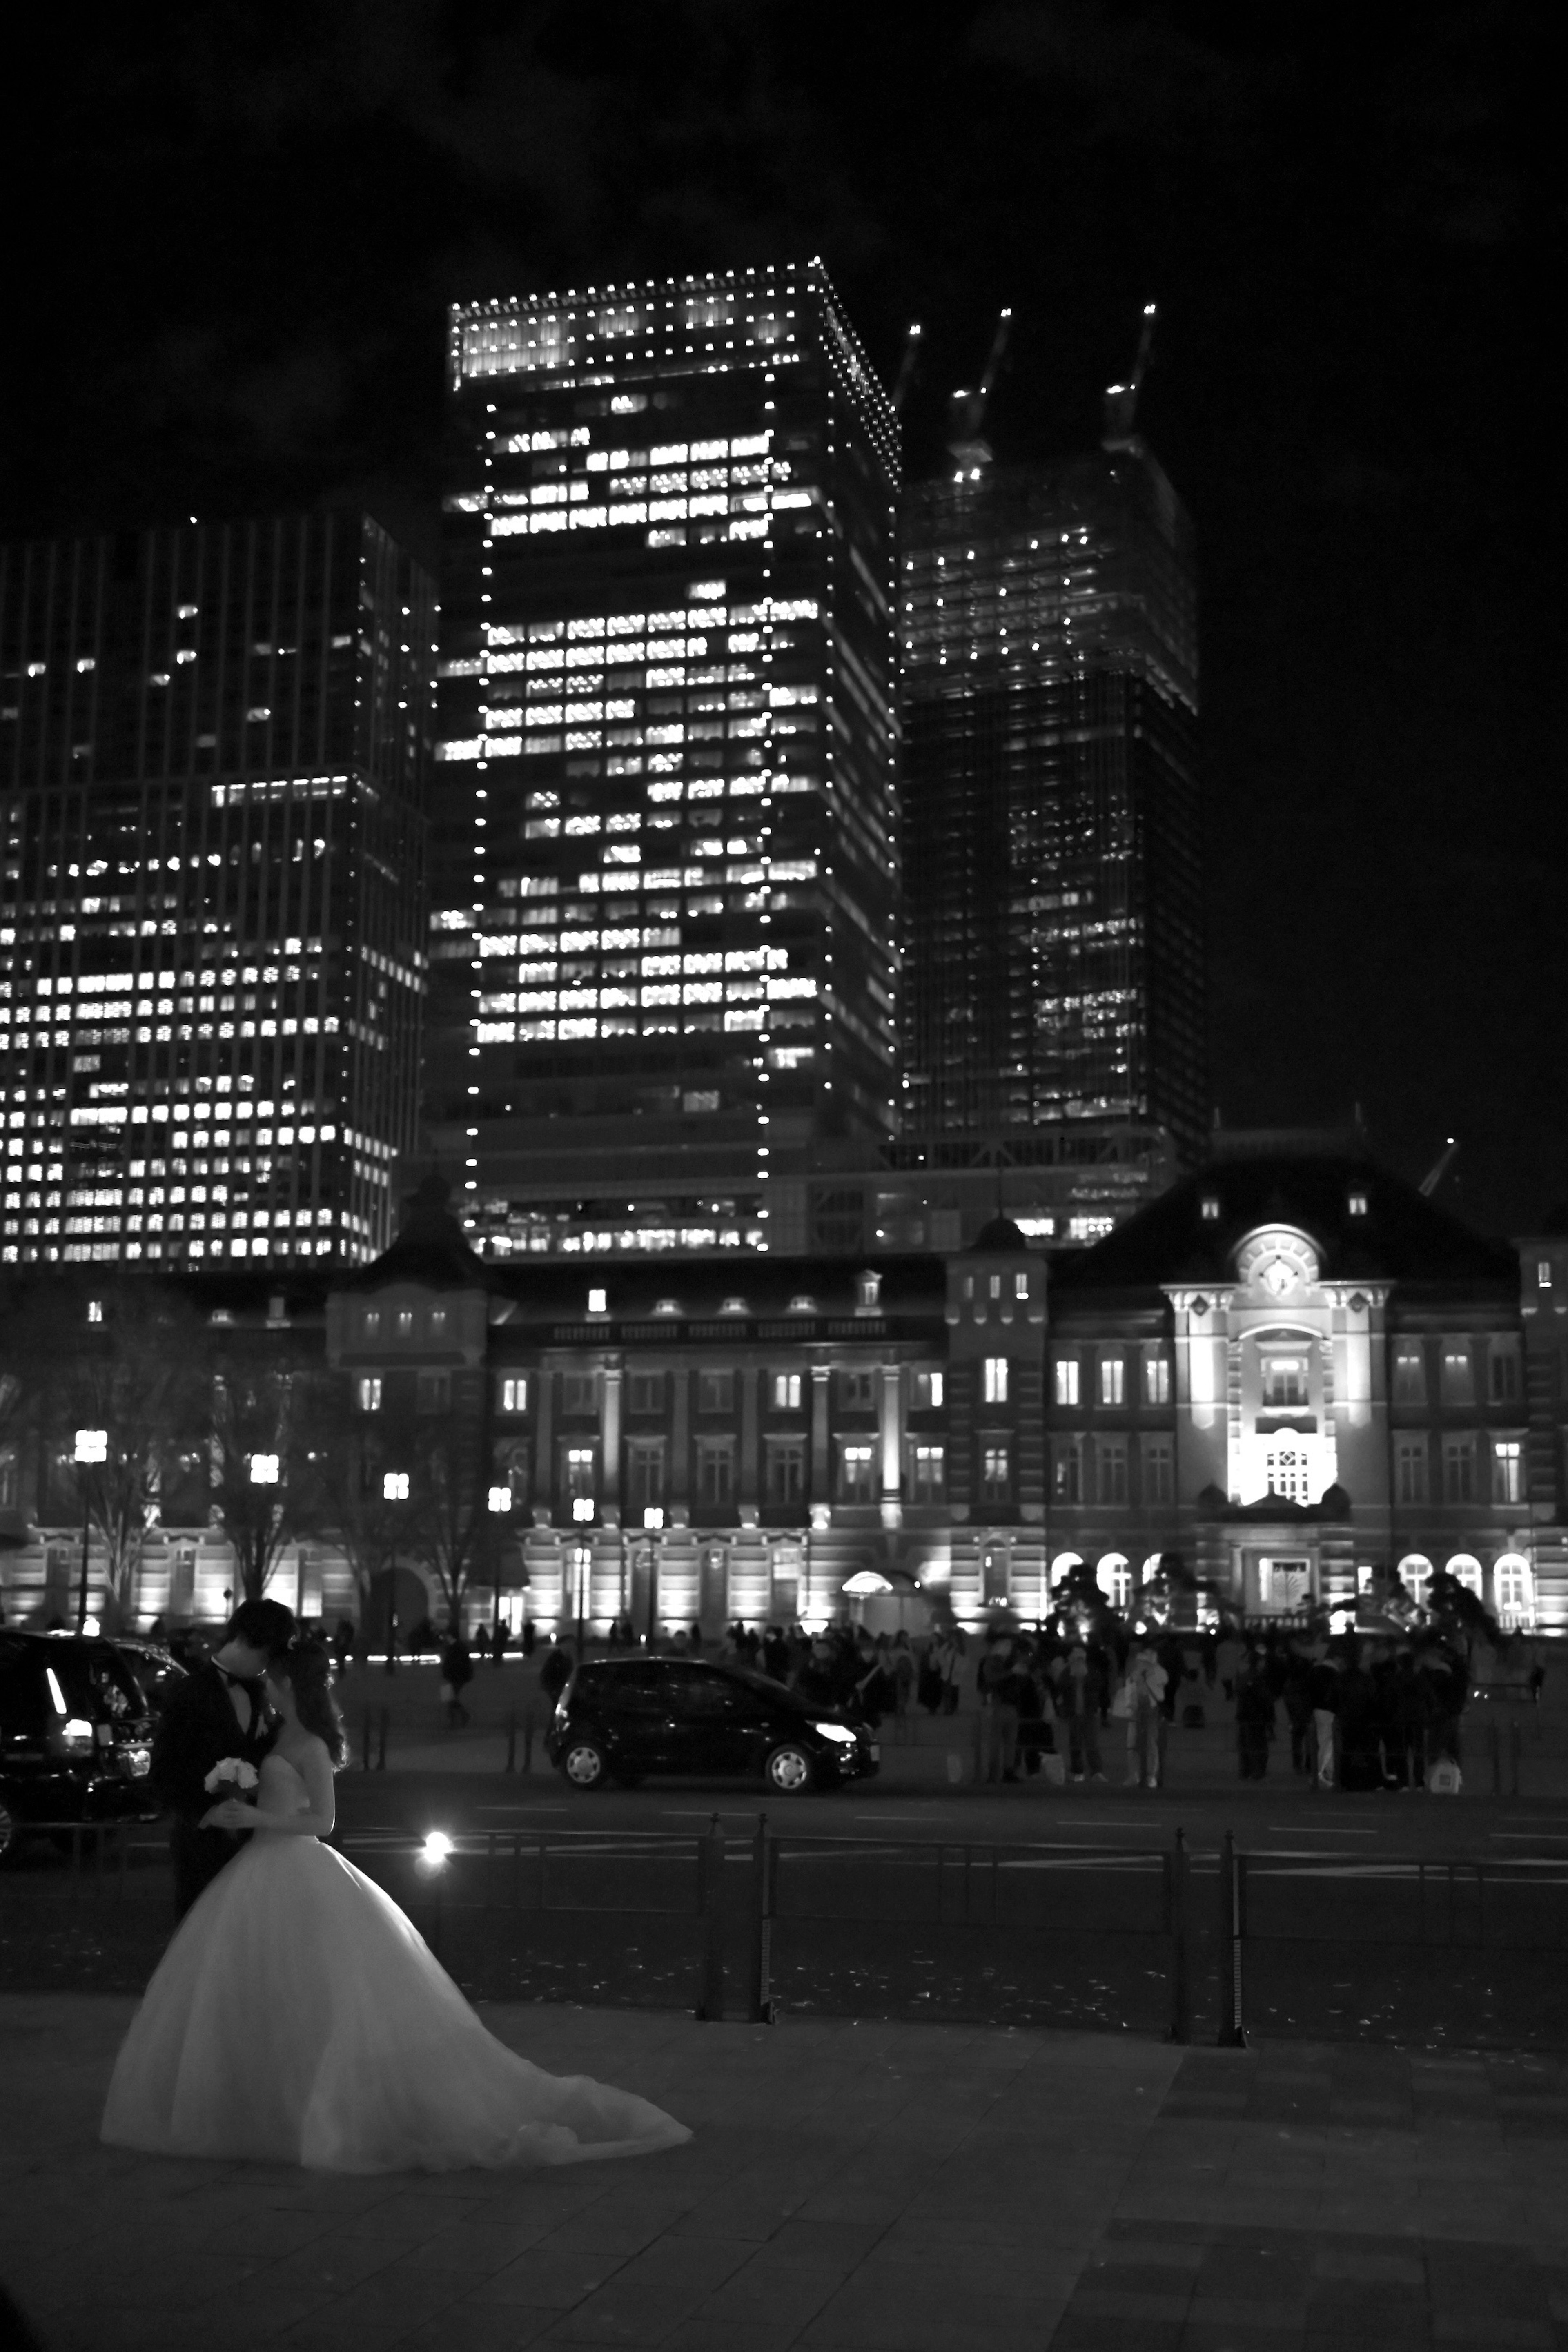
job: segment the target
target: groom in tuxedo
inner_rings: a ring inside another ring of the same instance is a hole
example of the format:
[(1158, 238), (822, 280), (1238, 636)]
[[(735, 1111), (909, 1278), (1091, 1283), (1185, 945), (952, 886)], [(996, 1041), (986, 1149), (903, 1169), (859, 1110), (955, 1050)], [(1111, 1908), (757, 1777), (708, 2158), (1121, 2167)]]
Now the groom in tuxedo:
[(282, 1604), (266, 1599), (244, 1601), (236, 1612), (217, 1651), (169, 1695), (154, 1738), (150, 1776), (153, 1787), (174, 1819), (171, 1833), (177, 1919), (183, 1917), (206, 1886), (234, 1857), (248, 1832), (201, 1827), (203, 1817), (229, 1790), (216, 1795), (205, 1787), (206, 1779), (217, 1763), (235, 1757), (258, 1769), (271, 1742), (275, 1727), (268, 1716), (262, 1679), (270, 1662), (286, 1649), (295, 1631), (294, 1614)]

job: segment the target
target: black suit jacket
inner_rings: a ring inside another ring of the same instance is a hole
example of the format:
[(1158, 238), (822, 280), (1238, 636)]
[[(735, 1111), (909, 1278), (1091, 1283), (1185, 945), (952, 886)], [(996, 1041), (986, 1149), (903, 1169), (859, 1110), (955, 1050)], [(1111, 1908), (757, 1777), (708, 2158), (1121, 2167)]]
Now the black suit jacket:
[(177, 1915), (183, 1916), (208, 1884), (237, 1853), (248, 1832), (199, 1828), (201, 1818), (219, 1799), (205, 1787), (205, 1778), (219, 1761), (237, 1757), (258, 1768), (276, 1734), (258, 1705), (251, 1732), (242, 1732), (224, 1675), (209, 1663), (197, 1668), (169, 1695), (153, 1741), (150, 1780), (163, 1806), (174, 1816), (171, 1835)]

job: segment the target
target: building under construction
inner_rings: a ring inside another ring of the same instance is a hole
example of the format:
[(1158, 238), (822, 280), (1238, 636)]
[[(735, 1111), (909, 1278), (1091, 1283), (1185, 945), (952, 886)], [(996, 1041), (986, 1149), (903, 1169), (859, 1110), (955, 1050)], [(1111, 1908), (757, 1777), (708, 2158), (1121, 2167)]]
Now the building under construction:
[(905, 494), (901, 556), (906, 1043), (902, 1132), (906, 1141), (1005, 1137), (1065, 1124), (1157, 1131), (1185, 1156), (1205, 1129), (1205, 1008), (1195, 734), (1197, 684), (1195, 568), (1191, 524), (1170, 482), (1135, 432), (1133, 411), (1148, 333), (1131, 386), (1112, 388), (1101, 450), (1052, 466), (996, 467), (981, 434), (995, 356), (978, 394), (958, 395), (952, 471)]

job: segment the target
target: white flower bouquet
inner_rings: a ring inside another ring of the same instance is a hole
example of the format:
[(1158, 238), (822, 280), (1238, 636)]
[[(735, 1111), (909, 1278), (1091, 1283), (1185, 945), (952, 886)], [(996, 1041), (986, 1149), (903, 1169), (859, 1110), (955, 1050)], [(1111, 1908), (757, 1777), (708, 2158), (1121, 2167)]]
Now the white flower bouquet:
[(216, 1796), (245, 1796), (258, 1788), (259, 1779), (256, 1769), (246, 1759), (232, 1757), (221, 1759), (205, 1777), (203, 1786), (207, 1792)]

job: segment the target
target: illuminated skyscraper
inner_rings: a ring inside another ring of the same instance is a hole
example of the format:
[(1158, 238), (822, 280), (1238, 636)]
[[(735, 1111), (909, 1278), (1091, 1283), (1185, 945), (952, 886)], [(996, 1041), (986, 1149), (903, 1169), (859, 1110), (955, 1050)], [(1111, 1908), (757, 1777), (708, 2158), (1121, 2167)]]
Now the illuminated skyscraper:
[(415, 1141), (424, 954), (423, 786), (429, 749), (434, 656), (434, 584), (373, 521), (357, 515), (324, 515), (20, 545), (0, 551), (0, 806), (6, 843), (0, 905), (0, 1082), (4, 1103), (3, 1260), (368, 1259), (393, 1229), (394, 1163)]
[(464, 1171), (465, 1222), (488, 1251), (784, 1244), (781, 1182), (823, 1139), (889, 1133), (894, 1097), (893, 544), (897, 425), (818, 263), (459, 308), (451, 314), (451, 440), (435, 826), (431, 1116), (441, 1148)]
[(904, 669), (905, 982), (909, 1015), (903, 1128), (908, 1143), (1078, 1126), (1159, 1129), (1190, 1150), (1205, 1129), (1205, 1012), (1195, 733), (1197, 690), (1195, 574), (1191, 525), (1166, 477), (1133, 434), (1110, 433), (1103, 453), (1052, 467), (1003, 468), (961, 461), (953, 475), (910, 489), (904, 503), (900, 623)]

